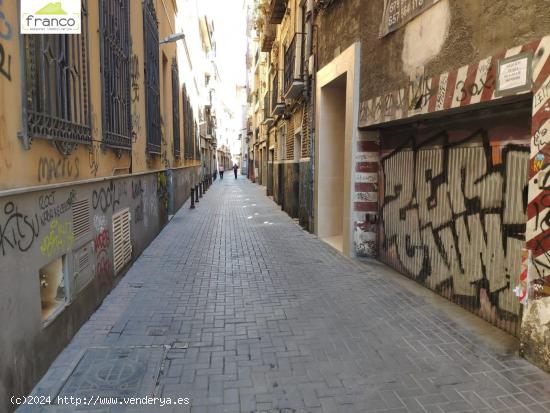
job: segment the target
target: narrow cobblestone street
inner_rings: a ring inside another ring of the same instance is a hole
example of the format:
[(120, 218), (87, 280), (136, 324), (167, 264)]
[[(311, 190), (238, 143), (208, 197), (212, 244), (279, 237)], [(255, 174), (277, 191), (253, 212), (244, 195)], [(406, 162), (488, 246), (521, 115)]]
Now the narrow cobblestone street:
[[(224, 181), (216, 181), (193, 211), (186, 204), (129, 270), (122, 280), (56, 361), (32, 394), (87, 397), (104, 396), (190, 398), (190, 406), (163, 407), (111, 406), (79, 407), (78, 411), (109, 412), (383, 412), (550, 412), (550, 376), (517, 356), (492, 349), (425, 300), (378, 273), (375, 266), (353, 262), (298, 227), (256, 185), (227, 175)], [(75, 407), (52, 406), (41, 408), (45, 412), (75, 411)], [(38, 411), (27, 406), (19, 411)]]

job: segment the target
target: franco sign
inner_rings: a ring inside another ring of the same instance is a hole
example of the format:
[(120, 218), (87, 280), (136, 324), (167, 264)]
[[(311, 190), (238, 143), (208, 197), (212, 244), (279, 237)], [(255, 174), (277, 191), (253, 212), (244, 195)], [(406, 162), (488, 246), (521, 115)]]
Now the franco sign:
[(440, 0), (385, 0), (385, 4), (379, 36), (383, 37), (401, 27), (411, 20), (413, 19), (438, 2)]

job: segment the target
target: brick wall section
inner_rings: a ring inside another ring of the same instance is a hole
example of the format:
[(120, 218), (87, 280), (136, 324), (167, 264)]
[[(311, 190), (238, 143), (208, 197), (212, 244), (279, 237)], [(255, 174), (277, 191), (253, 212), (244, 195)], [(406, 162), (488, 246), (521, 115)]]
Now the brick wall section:
[(341, 52), (345, 50), (359, 39), (361, 28), (361, 16), (365, 1), (359, 0), (339, 0), (326, 10), (320, 12), (317, 19), (316, 23), (318, 27), (318, 41), (316, 46), (318, 54), (318, 68), (321, 68), (334, 59), (337, 51)]
[(286, 137), (286, 160), (292, 160), (294, 156), (294, 126), (296, 118), (295, 114), (294, 116), (293, 114), (287, 124)]

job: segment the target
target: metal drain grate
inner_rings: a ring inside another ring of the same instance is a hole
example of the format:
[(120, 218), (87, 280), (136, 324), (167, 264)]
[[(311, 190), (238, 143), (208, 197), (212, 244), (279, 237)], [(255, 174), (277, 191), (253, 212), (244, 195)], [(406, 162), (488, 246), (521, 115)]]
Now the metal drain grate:
[(154, 396), (156, 383), (159, 375), (164, 355), (164, 348), (92, 348), (87, 350), (66, 382), (59, 393), (59, 397), (79, 397), (83, 399), (90, 399), (94, 397), (135, 397)]

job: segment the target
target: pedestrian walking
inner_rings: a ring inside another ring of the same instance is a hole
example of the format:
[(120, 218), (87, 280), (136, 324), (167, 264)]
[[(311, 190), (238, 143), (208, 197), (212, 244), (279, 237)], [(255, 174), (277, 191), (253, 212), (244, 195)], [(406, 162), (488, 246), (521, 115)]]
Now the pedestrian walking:
[(234, 164), (233, 168), (235, 179), (237, 179), (237, 173), (239, 168), (237, 164)]
[(220, 179), (223, 180), (224, 171), (224, 167), (222, 166), (220, 166), (219, 169)]

